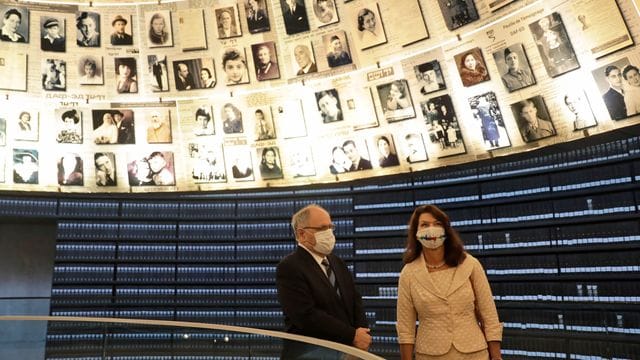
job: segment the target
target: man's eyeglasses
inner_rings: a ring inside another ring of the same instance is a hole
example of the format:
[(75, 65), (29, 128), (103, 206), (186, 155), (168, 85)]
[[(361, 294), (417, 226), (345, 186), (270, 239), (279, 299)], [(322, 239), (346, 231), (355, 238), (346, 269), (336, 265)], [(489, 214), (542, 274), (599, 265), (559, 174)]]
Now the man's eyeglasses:
[(335, 225), (333, 224), (330, 225), (317, 227), (309, 226), (308, 226), (301, 228), (306, 230), (309, 229), (317, 231), (335, 230)]

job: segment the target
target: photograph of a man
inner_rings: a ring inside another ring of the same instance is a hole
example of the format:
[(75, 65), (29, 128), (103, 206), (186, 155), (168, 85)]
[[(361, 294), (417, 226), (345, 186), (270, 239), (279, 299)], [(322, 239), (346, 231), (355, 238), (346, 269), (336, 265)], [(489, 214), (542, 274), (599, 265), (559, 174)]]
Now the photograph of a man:
[(362, 156), (360, 151), (356, 145), (355, 140), (346, 140), (342, 146), (347, 157), (352, 163), (351, 167), (348, 171), (358, 171), (363, 170), (372, 169), (372, 165), (370, 161)]
[(96, 181), (96, 186), (117, 186), (117, 180), (115, 166), (115, 157), (114, 153), (108, 152), (100, 152), (94, 154), (95, 167)]
[(252, 53), (254, 60), (256, 77), (258, 81), (262, 81), (281, 78), (277, 61), (277, 56), (275, 48), (275, 42), (272, 41), (259, 44), (252, 44)]
[(502, 74), (501, 77), (503, 83), (508, 90), (512, 92), (535, 84), (536, 82), (532, 74), (531, 67), (525, 54), (523, 45), (519, 43), (505, 48), (504, 50), (495, 52), (493, 54), (497, 66)]
[(100, 47), (100, 14), (96, 13), (83, 11), (77, 13), (76, 21), (77, 33), (77, 45), (80, 47)]
[(312, 52), (312, 48), (310, 43), (306, 44), (300, 44), (296, 45), (293, 52), (295, 61), (294, 68), (297, 68), (296, 75), (298, 76), (312, 73), (316, 73), (318, 71), (314, 56)]
[(13, 156), (14, 171), (13, 172), (13, 182), (16, 184), (37, 184), (39, 176), (39, 165), (38, 150), (32, 150), (14, 149)]
[(323, 123), (330, 123), (344, 120), (343, 114), (341, 108), (338, 93), (336, 89), (329, 89), (324, 91), (316, 92), (315, 95), (318, 109), (322, 118)]
[(552, 123), (549, 119), (548, 112), (542, 97), (538, 95), (529, 99), (511, 105), (514, 115), (517, 120), (522, 137), (525, 142), (529, 142), (538, 140), (555, 135), (556, 131)]
[(133, 37), (125, 31), (128, 23), (127, 19), (121, 15), (116, 15), (112, 22), (113, 32), (110, 37), (111, 41), (111, 45), (117, 46), (122, 45), (133, 45)]
[(339, 32), (334, 34), (323, 35), (323, 41), (327, 50), (327, 55), (326, 55), (328, 66), (332, 68), (345, 65), (352, 63), (352, 59), (349, 52), (348, 46), (346, 42), (346, 34), (343, 30)]
[(627, 118), (627, 109), (625, 104), (622, 74), (621, 68), (629, 64), (628, 58), (624, 58), (609, 64), (602, 68), (597, 69), (592, 72), (602, 94), (602, 97), (610, 116), (614, 120), (619, 120)]
[(65, 52), (66, 48), (66, 41), (64, 35), (64, 20), (60, 20), (52, 17), (47, 16), (45, 17), (41, 17), (42, 26), (41, 49), (44, 51), (61, 52)]
[(291, 35), (307, 31), (310, 29), (308, 20), (308, 16), (305, 8), (303, 0), (280, 0), (283, 17), (285, 26), (285, 30), (288, 35)]
[(132, 110), (114, 110), (112, 113), (113, 119), (118, 131), (118, 144), (135, 144), (134, 119), (134, 114)]
[(186, 62), (174, 62), (174, 68), (176, 89), (180, 91), (191, 90), (196, 88), (193, 76), (190, 71), (189, 67)]

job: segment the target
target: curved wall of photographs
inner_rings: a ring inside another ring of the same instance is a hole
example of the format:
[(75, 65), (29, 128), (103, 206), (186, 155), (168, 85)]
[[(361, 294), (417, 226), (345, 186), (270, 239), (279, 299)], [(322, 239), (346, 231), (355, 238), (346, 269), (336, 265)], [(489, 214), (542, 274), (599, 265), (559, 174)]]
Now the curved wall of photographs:
[(632, 39), (640, 37), (638, 6), (635, 0), (552, 0), (490, 1), (382, 0), (276, 1), (201, 0), (167, 2), (161, 0), (150, 3), (96, 1), (62, 5), (48, 2), (1, 1), (0, 64), (0, 190), (86, 192), (208, 191), (325, 183), (416, 171), (515, 153), (577, 139), (640, 122), (640, 54)]

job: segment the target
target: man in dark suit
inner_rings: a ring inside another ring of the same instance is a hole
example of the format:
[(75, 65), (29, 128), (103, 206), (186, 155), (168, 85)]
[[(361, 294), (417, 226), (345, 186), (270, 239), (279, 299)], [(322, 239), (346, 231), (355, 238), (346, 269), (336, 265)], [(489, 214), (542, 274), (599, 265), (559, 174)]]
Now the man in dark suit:
[[(276, 281), (278, 296), (285, 318), (286, 331), (290, 333), (323, 339), (353, 346), (366, 351), (372, 343), (360, 295), (357, 290), (352, 276), (344, 262), (335, 255), (331, 254), (335, 243), (331, 218), (327, 211), (317, 205), (308, 205), (292, 216), (292, 225), (298, 245), (297, 249), (282, 260), (277, 266)], [(324, 359), (339, 358), (337, 354), (325, 349), (299, 342), (285, 342), (281, 359)]]
[(303, 4), (298, 2), (298, 0), (281, 0), (286, 33), (290, 35), (295, 34), (306, 31), (310, 29), (307, 15), (306, 10)]
[(55, 18), (48, 18), (43, 25), (45, 32), (41, 40), (41, 48), (43, 51), (64, 52), (66, 47), (65, 38), (60, 34), (60, 30), (59, 21)]
[(131, 35), (125, 32), (125, 28), (127, 24), (127, 20), (121, 15), (116, 15), (112, 22), (112, 26), (114, 30), (110, 37), (112, 45), (133, 45), (133, 39)]
[(317, 67), (315, 63), (312, 58), (311, 50), (305, 45), (299, 44), (294, 49), (294, 57), (300, 69), (297, 71), (297, 75), (302, 75), (317, 72)]
[(356, 171), (363, 170), (372, 169), (371, 162), (367, 159), (363, 158), (360, 154), (353, 140), (346, 140), (343, 144), (343, 148), (347, 157), (352, 161), (352, 165), (349, 171)]
[(603, 95), (603, 99), (610, 115), (612, 119), (617, 120), (623, 119), (627, 117), (627, 113), (622, 86), (622, 77), (620, 69), (617, 66), (611, 65), (605, 68), (605, 75), (610, 87)]
[(118, 110), (115, 110), (112, 115), (116, 126), (118, 130), (118, 144), (135, 144), (135, 137), (133, 119), (129, 119), (124, 117), (124, 113)]

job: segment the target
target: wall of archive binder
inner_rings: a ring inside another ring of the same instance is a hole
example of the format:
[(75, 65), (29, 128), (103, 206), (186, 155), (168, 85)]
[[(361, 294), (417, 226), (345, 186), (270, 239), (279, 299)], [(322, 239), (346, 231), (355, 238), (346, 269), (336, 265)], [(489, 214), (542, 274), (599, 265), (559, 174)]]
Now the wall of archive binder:
[[(414, 206), (434, 202), (446, 211), (461, 234), (467, 250), (480, 259), (488, 274), (504, 328), (504, 359), (529, 358), (636, 358), (640, 350), (640, 137), (631, 135), (640, 127), (634, 126), (631, 132), (614, 132), (573, 142), (571, 147), (551, 147), (532, 152), (448, 168), (336, 186), (312, 186), (301, 188), (236, 193), (175, 195), (169, 198), (147, 197), (76, 199), (71, 195), (58, 199), (24, 199), (40, 209), (36, 213), (58, 218), (58, 235), (51, 301), (52, 315), (108, 316), (199, 321), (282, 330), (282, 317), (274, 284), (276, 263), (294, 248), (289, 222), (293, 211), (309, 203), (319, 203), (332, 213), (338, 240), (335, 251), (346, 260), (361, 291), (374, 338), (371, 351), (390, 359), (398, 357), (395, 329), (395, 303), (407, 222)], [(67, 330), (53, 329), (48, 338), (48, 355), (57, 356), (59, 348), (70, 344), (59, 339)], [(15, 208), (1, 207), (0, 213), (24, 211), (27, 206), (17, 196), (0, 199), (5, 205), (13, 201)], [(52, 215), (42, 209), (57, 209)], [(122, 337), (123, 349), (129, 339)], [(207, 345), (199, 355), (206, 355)]]

